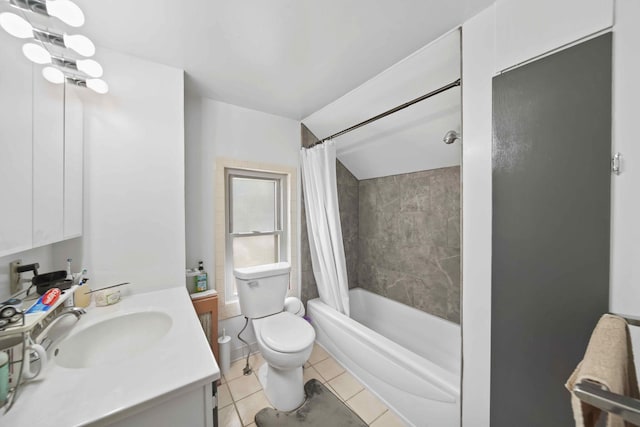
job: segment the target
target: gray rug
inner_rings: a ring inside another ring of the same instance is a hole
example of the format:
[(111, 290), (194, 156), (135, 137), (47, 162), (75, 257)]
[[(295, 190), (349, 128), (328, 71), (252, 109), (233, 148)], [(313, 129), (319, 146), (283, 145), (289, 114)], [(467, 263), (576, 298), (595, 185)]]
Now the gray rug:
[(265, 408), (256, 413), (255, 420), (258, 427), (292, 427), (296, 426), (315, 427), (337, 426), (344, 427), (350, 426), (359, 427), (367, 427), (366, 423), (329, 390), (317, 380), (311, 378), (304, 387), (307, 398), (304, 404), (297, 411), (283, 412), (270, 408)]

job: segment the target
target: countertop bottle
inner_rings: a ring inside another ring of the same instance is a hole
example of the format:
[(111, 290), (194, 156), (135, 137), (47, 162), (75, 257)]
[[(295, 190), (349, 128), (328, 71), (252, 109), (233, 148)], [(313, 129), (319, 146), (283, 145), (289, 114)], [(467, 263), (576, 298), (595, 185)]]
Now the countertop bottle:
[(198, 273), (194, 279), (194, 292), (202, 292), (208, 290), (208, 276), (204, 269), (203, 262), (199, 261), (198, 269)]

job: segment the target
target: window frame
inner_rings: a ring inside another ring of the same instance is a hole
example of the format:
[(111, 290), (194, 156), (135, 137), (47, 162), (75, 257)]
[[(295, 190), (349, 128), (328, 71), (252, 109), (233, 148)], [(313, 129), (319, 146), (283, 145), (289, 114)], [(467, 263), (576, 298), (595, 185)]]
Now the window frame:
[[(234, 239), (239, 238), (257, 236), (278, 236), (276, 250), (277, 258), (276, 262), (289, 261), (289, 247), (291, 246), (289, 230), (288, 199), (289, 190), (287, 186), (288, 180), (288, 174), (267, 171), (234, 167), (225, 167), (224, 172), (225, 233), (224, 276), (224, 285), (225, 289), (224, 296), (225, 304), (238, 303), (237, 291), (235, 289), (235, 277), (233, 273), (233, 245)], [(233, 215), (232, 178), (239, 178), (274, 181), (276, 185), (275, 197), (276, 223), (273, 231), (258, 230), (243, 232), (233, 232)]]

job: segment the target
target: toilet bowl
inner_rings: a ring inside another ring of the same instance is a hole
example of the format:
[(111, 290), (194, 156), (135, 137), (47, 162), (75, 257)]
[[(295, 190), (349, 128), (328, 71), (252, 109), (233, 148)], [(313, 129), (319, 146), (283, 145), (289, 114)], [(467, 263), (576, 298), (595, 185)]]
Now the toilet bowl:
[(310, 356), (315, 338), (315, 331), (311, 325), (301, 317), (305, 313), (301, 302), (288, 298), (285, 307), (285, 298), (289, 282), (290, 267), (288, 263), (277, 263), (234, 270), (240, 306), (242, 314), (251, 320), (257, 340), (258, 347), (266, 363), (261, 368), (258, 375), (268, 399), (275, 408), (282, 411), (290, 411), (299, 407), (305, 400), (302, 367)]
[(288, 312), (281, 313), (252, 321), (259, 349), (266, 363), (257, 374), (263, 386), (267, 397), (274, 407), (283, 411), (288, 411), (298, 408), (305, 400), (302, 367), (310, 356), (315, 338), (315, 332), (308, 322)]

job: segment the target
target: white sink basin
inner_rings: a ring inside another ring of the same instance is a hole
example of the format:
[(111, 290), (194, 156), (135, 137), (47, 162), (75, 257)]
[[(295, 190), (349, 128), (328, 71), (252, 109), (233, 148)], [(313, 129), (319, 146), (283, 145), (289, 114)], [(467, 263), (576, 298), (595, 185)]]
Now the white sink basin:
[(122, 315), (105, 320), (90, 326), (60, 343), (54, 352), (54, 359), (57, 364), (66, 368), (88, 368), (117, 363), (150, 350), (159, 340), (167, 334), (172, 325), (172, 318), (164, 313), (156, 311), (133, 313)]

